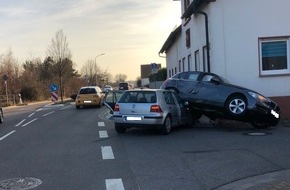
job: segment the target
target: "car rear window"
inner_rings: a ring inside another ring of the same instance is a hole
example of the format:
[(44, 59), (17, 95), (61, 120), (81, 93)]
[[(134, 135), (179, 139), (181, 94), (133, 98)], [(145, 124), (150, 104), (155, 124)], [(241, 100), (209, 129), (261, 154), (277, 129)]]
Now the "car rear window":
[(121, 103), (156, 103), (156, 93), (151, 91), (125, 91), (121, 97), (118, 102)]
[(79, 93), (80, 94), (95, 94), (96, 93), (96, 89), (92, 88), (82, 88)]

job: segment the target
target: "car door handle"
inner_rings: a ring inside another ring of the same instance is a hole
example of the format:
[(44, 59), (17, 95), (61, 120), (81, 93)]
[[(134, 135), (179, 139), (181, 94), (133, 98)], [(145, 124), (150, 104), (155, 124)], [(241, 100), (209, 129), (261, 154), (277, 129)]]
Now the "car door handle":
[(195, 89), (194, 88), (191, 92), (191, 94), (197, 94), (199, 91)]

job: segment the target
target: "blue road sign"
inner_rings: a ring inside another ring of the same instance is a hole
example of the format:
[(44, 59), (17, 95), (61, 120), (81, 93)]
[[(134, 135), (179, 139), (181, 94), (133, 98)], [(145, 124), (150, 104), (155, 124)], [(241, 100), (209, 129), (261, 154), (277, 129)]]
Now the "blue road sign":
[(52, 92), (56, 92), (58, 89), (58, 85), (56, 84), (51, 84), (50, 87), (50, 91)]

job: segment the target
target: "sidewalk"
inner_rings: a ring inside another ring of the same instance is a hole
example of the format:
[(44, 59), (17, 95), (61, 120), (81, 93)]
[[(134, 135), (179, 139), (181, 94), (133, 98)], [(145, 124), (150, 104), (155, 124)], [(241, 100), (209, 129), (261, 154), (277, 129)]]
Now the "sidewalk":
[(215, 189), (213, 190), (290, 190), (290, 170), (282, 170), (284, 171), (279, 171), (271, 173), (269, 173), (257, 176), (251, 177), (244, 179), (231, 183), (228, 184)]

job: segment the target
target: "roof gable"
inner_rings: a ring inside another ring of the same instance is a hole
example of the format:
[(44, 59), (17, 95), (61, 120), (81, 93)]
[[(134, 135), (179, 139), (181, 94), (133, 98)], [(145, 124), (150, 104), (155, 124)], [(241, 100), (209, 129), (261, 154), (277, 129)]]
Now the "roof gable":
[(179, 26), (173, 31), (172, 31), (163, 45), (160, 51), (159, 50), (159, 54), (164, 53), (165, 51), (165, 53), (169, 50), (176, 40), (181, 34), (181, 25)]

